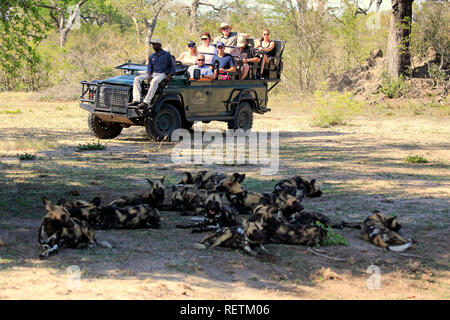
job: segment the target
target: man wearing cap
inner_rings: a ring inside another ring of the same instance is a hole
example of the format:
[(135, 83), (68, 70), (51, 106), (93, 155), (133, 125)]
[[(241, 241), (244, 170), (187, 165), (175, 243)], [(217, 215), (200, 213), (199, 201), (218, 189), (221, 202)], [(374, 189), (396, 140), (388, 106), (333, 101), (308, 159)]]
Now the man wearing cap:
[(219, 41), (220, 42), (217, 42), (216, 46), (218, 53), (213, 57), (212, 62), (213, 67), (217, 61), (219, 65), (219, 73), (235, 72), (236, 68), (233, 56), (225, 52), (225, 47), (224, 43)]
[(220, 42), (224, 43), (226, 53), (231, 53), (234, 48), (235, 48), (237, 44), (238, 36), (241, 35), (247, 38), (250, 36), (247, 34), (241, 34), (237, 32), (231, 32), (231, 25), (227, 23), (222, 23), (220, 26), (219, 31), (221, 34), (221, 36), (217, 37), (214, 42), (216, 43)]
[[(138, 106), (140, 107), (149, 106), (152, 100), (160, 82), (164, 80), (164, 79), (169, 80), (170, 76), (175, 74), (175, 64), (171, 55), (167, 51), (162, 50), (161, 41), (160, 39), (153, 39), (151, 43), (155, 52), (151, 55), (150, 55), (146, 74), (135, 77), (133, 88), (133, 102), (128, 105), (131, 106)], [(141, 89), (142, 81), (146, 80), (147, 79), (150, 85), (148, 92), (142, 103), (140, 103)]]
[(236, 64), (242, 63), (240, 71), (240, 81), (246, 78), (250, 68), (249, 63), (260, 63), (260, 58), (256, 54), (256, 50), (248, 45), (246, 40), (243, 36), (239, 36), (237, 44), (237, 47), (233, 50), (231, 54), (235, 60)]
[(190, 75), (190, 78), (194, 78), (194, 70), (199, 69), (201, 73), (201, 76), (204, 78), (214, 79), (215, 77), (212, 71), (205, 63), (205, 56), (202, 54), (197, 55), (196, 64), (188, 68), (188, 71)]

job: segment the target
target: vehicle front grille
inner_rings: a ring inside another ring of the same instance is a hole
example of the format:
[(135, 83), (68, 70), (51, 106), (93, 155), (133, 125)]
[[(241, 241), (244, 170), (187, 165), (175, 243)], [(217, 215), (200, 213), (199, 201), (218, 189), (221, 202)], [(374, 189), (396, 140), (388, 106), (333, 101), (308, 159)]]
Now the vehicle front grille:
[(127, 108), (129, 93), (129, 87), (118, 86), (104, 85), (100, 85), (99, 90), (98, 102), (96, 109), (103, 111), (107, 111), (116, 113), (120, 113), (127, 114)]

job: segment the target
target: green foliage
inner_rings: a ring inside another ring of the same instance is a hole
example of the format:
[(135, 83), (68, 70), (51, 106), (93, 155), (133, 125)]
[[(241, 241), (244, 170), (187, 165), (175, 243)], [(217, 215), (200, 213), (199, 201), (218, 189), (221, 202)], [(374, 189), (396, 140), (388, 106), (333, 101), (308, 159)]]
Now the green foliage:
[(97, 142), (83, 144), (79, 144), (78, 148), (76, 149), (79, 151), (89, 151), (98, 150), (102, 150), (106, 149), (106, 145), (101, 144), (98, 140)]
[(436, 84), (440, 85), (444, 84), (448, 77), (447, 73), (438, 66), (439, 65), (434, 64), (430, 64), (428, 70), (428, 72), (431, 78), (435, 81)]
[(411, 156), (413, 155), (410, 155), (406, 157), (405, 160), (406, 163), (428, 163), (428, 160), (425, 158), (417, 155)]
[(0, 111), (0, 114), (20, 114), (21, 112), (21, 110), (19, 109), (15, 110), (8, 110)]
[(313, 125), (320, 127), (327, 127), (339, 125), (344, 125), (363, 109), (363, 103), (354, 99), (352, 93), (348, 92), (344, 93), (334, 92), (326, 92), (322, 89), (314, 91), (315, 102), (315, 106), (313, 109)]
[(408, 87), (402, 74), (396, 79), (392, 79), (388, 77), (386, 73), (382, 73), (382, 84), (380, 90), (379, 88), (379, 92), (383, 94), (388, 98), (398, 98), (405, 94), (407, 92), (408, 88)]
[(349, 244), (348, 239), (347, 239), (340, 234), (336, 232), (330, 227), (326, 227), (325, 225), (318, 221), (316, 221), (316, 225), (317, 225), (327, 230), (327, 236), (325, 240), (320, 244), (323, 245), (341, 245), (348, 246)]
[(23, 153), (21, 154), (17, 154), (18, 159), (22, 161), (25, 161), (34, 160), (38, 157), (34, 154), (27, 153)]

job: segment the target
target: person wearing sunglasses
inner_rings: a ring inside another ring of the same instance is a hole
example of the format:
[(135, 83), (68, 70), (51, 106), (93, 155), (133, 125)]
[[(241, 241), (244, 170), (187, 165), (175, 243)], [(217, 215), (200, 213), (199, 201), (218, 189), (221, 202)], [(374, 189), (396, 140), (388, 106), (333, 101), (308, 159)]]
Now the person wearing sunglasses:
[(198, 49), (197, 51), (196, 43), (193, 41), (189, 41), (187, 44), (188, 50), (184, 52), (178, 57), (177, 61), (179, 61), (183, 63), (185, 65), (194, 65), (196, 62), (196, 58), (198, 54)]
[(225, 52), (225, 46), (223, 42), (217, 42), (216, 46), (218, 53), (214, 57), (212, 61), (213, 66), (216, 62), (218, 62), (219, 68), (219, 74), (225, 74), (229, 72), (235, 72), (236, 68), (233, 56)]
[(232, 51), (237, 45), (238, 38), (240, 35), (246, 38), (250, 37), (249, 36), (248, 34), (243, 34), (236, 32), (232, 32), (231, 29), (232, 28), (230, 24), (226, 23), (222, 23), (220, 26), (219, 31), (221, 34), (221, 36), (217, 37), (214, 42), (215, 43), (221, 42), (224, 43), (225, 50), (225, 54), (226, 53), (230, 54)]
[(262, 57), (261, 68), (261, 77), (263, 77), (264, 69), (265, 64), (269, 63), (270, 57), (276, 56), (275, 55), (275, 42), (271, 40), (270, 39), (270, 33), (269, 29), (264, 29), (262, 34), (262, 38), (260, 39), (260, 43), (255, 49), (259, 50), (262, 54), (261, 59)]
[(199, 69), (201, 72), (201, 76), (204, 78), (214, 79), (216, 77), (215, 76), (210, 68), (205, 63), (205, 57), (203, 54), (199, 54), (196, 59), (196, 65), (194, 65), (188, 68), (188, 73), (189, 71), (190, 78), (194, 78), (194, 70)]
[(212, 60), (213, 58), (217, 53), (216, 47), (211, 44), (211, 37), (209, 32), (204, 32), (201, 36), (200, 38), (202, 42), (197, 48), (199, 53), (205, 55), (205, 63), (206, 65), (210, 65), (212, 64)]

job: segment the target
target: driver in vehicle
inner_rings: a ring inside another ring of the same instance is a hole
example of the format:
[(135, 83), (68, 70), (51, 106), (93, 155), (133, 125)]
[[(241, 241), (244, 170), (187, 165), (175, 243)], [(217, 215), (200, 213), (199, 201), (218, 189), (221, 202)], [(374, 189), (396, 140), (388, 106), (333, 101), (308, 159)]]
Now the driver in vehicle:
[[(128, 106), (136, 106), (140, 107), (149, 106), (158, 87), (159, 83), (165, 79), (168, 81), (171, 76), (175, 74), (175, 63), (170, 53), (162, 49), (161, 40), (159, 39), (153, 39), (151, 43), (155, 52), (149, 57), (149, 61), (147, 69), (147, 74), (141, 75), (134, 78), (133, 91), (133, 101)], [(141, 83), (147, 79), (150, 85), (146, 96), (141, 104), (140, 102), (141, 92)]]
[(201, 73), (201, 77), (203, 78), (214, 79), (215, 77), (214, 73), (212, 71), (205, 63), (205, 55), (201, 54), (198, 54), (196, 60), (196, 65), (194, 65), (188, 68), (188, 73), (189, 71), (190, 78), (194, 78), (194, 70), (199, 69)]
[(242, 65), (240, 67), (240, 80), (246, 79), (249, 71), (250, 67), (249, 63), (259, 63), (261, 59), (256, 55), (256, 50), (247, 44), (247, 40), (243, 37), (239, 37), (236, 48), (231, 53), (237, 64), (242, 61)]

